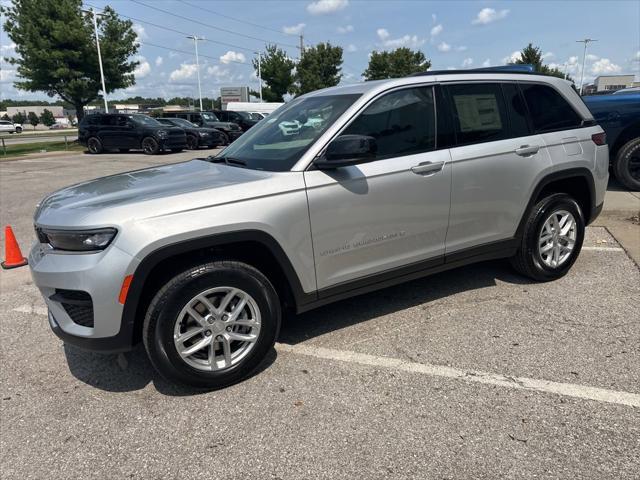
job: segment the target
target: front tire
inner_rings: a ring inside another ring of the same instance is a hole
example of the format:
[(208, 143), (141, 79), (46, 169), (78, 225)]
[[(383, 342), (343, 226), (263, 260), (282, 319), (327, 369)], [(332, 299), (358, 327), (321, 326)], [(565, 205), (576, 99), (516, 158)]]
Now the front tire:
[(102, 143), (99, 138), (95, 137), (90, 137), (87, 141), (87, 145), (88, 151), (92, 154), (98, 154), (102, 153), (104, 149)]
[(142, 141), (142, 149), (145, 154), (151, 155), (159, 153), (160, 147), (158, 141), (152, 137), (145, 137)]
[(528, 215), (520, 245), (515, 256), (510, 259), (513, 266), (519, 273), (538, 281), (548, 281), (560, 278), (566, 274), (578, 257), (584, 238), (585, 226), (583, 214), (577, 202), (567, 194), (551, 194), (537, 203)]
[(170, 381), (198, 388), (215, 389), (226, 387), (247, 377), (256, 369), (273, 346), (279, 331), (281, 319), (280, 303), (275, 290), (267, 278), (252, 266), (232, 260), (221, 260), (197, 266), (178, 274), (157, 292), (148, 309), (143, 326), (143, 341), (151, 362), (161, 375)]
[(631, 190), (636, 191), (640, 191), (640, 138), (636, 138), (631, 140), (621, 147), (616, 156), (613, 170), (618, 181)]
[(198, 149), (198, 138), (194, 136), (190, 135), (186, 137), (186, 143), (188, 151), (189, 150), (194, 150)]

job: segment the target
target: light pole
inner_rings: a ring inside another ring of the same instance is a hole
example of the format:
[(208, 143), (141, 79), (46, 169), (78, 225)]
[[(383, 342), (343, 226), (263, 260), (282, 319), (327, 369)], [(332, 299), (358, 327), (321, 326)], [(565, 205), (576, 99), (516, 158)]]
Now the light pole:
[(91, 14), (93, 20), (96, 42), (99, 64), (104, 103), (105, 113), (108, 113), (108, 109), (107, 94), (105, 84), (104, 74), (99, 41), (97, 22), (97, 16), (100, 16), (102, 14), (97, 13), (92, 9), (82, 9), (83, 12)]
[(587, 47), (588, 43), (599, 41), (595, 39), (585, 38), (586, 39), (575, 41), (578, 43), (584, 43), (583, 61), (582, 68), (580, 86), (580, 95), (584, 94), (583, 93), (583, 85), (584, 75), (586, 56)]
[(204, 37), (200, 37), (193, 35), (186, 37), (194, 40), (197, 69), (198, 88), (199, 92), (199, 99), (200, 111), (203, 111), (202, 96), (201, 88), (200, 73), (199, 65), (198, 46), (198, 40), (204, 40)]
[(263, 100), (262, 91), (261, 69), (261, 52), (255, 52), (258, 56), (258, 70), (259, 90), (259, 94), (260, 102), (264, 101)]

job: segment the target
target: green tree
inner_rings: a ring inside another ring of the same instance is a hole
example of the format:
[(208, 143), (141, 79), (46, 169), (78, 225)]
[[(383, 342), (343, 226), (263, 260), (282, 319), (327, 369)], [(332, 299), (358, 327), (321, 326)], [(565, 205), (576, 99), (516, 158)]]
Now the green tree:
[(32, 125), (34, 130), (35, 130), (36, 126), (40, 123), (40, 120), (38, 116), (35, 112), (29, 111), (27, 117), (28, 122)]
[(342, 77), (341, 70), (343, 50), (341, 46), (333, 46), (328, 42), (324, 43), (320, 43), (312, 47), (306, 48), (296, 68), (296, 76), (297, 84), (293, 90), (298, 94), (302, 94), (316, 90), (337, 85)]
[[(554, 68), (543, 64), (543, 55), (540, 48), (529, 43), (520, 53), (520, 58), (515, 60), (515, 64), (526, 64), (533, 65), (535, 72), (560, 78), (565, 78), (565, 73), (555, 67)], [(575, 81), (567, 75), (566, 78), (572, 82)]]
[(22, 124), (26, 123), (26, 119), (25, 115), (21, 112), (18, 112), (12, 116), (12, 122), (18, 124)]
[(2, 120), (9, 121), (11, 121), (11, 119), (8, 115), (8, 114), (5, 113), (2, 117)]
[[(16, 46), (17, 57), (8, 60), (17, 66), (19, 80), (15, 82), (16, 88), (28, 91), (43, 91), (52, 97), (56, 95), (75, 107), (78, 119), (82, 119), (84, 106), (97, 98), (101, 85), (92, 17), (81, 12), (82, 0), (13, 0), (12, 4), (1, 9), (6, 18), (3, 28)], [(101, 49), (107, 93), (133, 85), (135, 81), (133, 72), (139, 62), (129, 60), (139, 49), (131, 21), (120, 19), (112, 8), (106, 7), (98, 20)]]
[(44, 125), (48, 127), (53, 126), (56, 122), (56, 121), (51, 111), (47, 109), (44, 109), (43, 112), (40, 117), (40, 122)]
[(373, 80), (404, 77), (416, 73), (427, 71), (431, 66), (431, 62), (427, 60), (423, 52), (412, 50), (406, 47), (402, 47), (392, 51), (373, 51), (370, 57), (368, 66), (363, 75), (366, 80)]
[[(291, 92), (294, 82), (293, 69), (295, 65), (294, 61), (287, 56), (286, 52), (275, 45), (267, 45), (265, 53), (262, 54), (261, 63), (261, 73), (262, 81), (267, 85), (262, 87), (263, 99), (268, 102), (284, 102), (284, 95)], [(254, 59), (252, 63), (257, 74), (258, 69), (258, 60)]]

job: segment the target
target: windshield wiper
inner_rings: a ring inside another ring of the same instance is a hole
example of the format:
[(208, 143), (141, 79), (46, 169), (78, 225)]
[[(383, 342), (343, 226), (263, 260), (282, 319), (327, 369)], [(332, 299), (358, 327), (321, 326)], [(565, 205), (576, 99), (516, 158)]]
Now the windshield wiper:
[(226, 156), (219, 156), (217, 157), (208, 157), (208, 160), (212, 163), (224, 163), (228, 165), (235, 166), (242, 166), (242, 167), (246, 166), (246, 161), (232, 157)]

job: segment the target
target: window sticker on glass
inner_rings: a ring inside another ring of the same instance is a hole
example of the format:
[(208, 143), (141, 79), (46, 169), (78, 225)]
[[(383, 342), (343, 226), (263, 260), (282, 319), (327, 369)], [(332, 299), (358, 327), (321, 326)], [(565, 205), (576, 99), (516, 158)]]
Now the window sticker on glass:
[(498, 105), (496, 98), (493, 94), (477, 94), (475, 95), (455, 95), (453, 96), (459, 119), (460, 129), (461, 132), (467, 132), (481, 130), (500, 130), (502, 126)]

